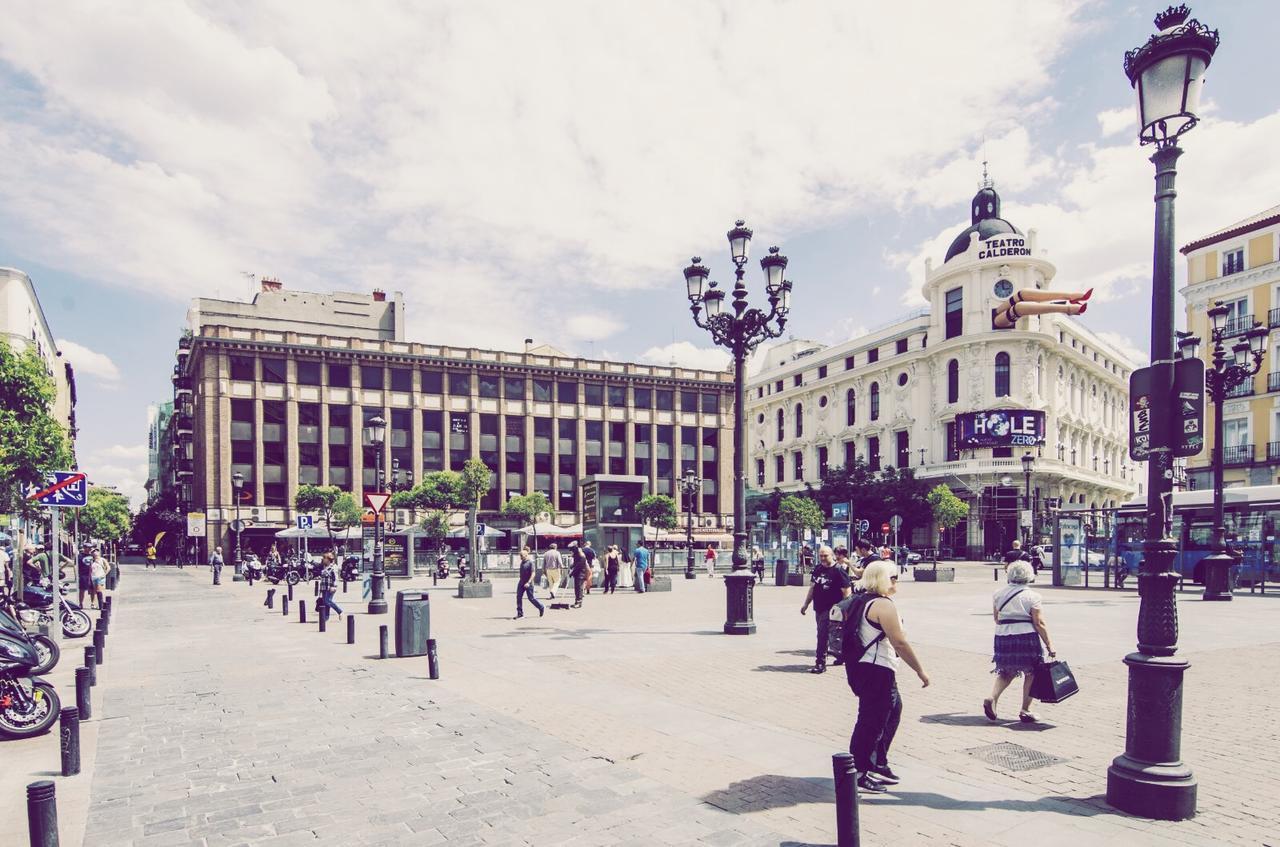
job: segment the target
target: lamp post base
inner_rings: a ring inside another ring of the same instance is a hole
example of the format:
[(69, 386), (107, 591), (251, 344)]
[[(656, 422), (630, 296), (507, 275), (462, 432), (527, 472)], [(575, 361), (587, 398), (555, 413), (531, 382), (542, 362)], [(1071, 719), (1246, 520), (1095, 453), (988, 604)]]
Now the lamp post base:
[(689, 580), (696, 579), (696, 566), (695, 561), (692, 555), (690, 555), (687, 560), (685, 574), (684, 573), (685, 579)]
[(245, 581), (245, 577), (242, 573), (238, 571), (233, 574), (232, 581), (235, 582), (241, 582)]
[(388, 605), (384, 595), (384, 583), (385, 578), (384, 574), (375, 572), (372, 576), (371, 585), (371, 598), (367, 607), (367, 614), (374, 615), (387, 614), (388, 610)]
[(1227, 553), (1223, 552), (1213, 554), (1204, 558), (1201, 562), (1202, 573), (1205, 587), (1201, 599), (1207, 601), (1233, 601), (1232, 569), (1236, 564), (1236, 559)]
[(743, 570), (736, 570), (724, 576), (726, 592), (726, 621), (723, 628), (724, 634), (739, 635), (755, 634), (756, 625), (753, 619), (753, 592), (755, 577), (750, 572)]
[(1187, 820), (1196, 813), (1197, 783), (1190, 768), (1180, 760), (1183, 674), (1189, 666), (1188, 662), (1171, 656), (1161, 657), (1132, 652), (1124, 660), (1129, 669), (1128, 725), (1126, 752), (1115, 758), (1108, 770), (1106, 799), (1109, 805), (1133, 815), (1161, 820)]
[(388, 614), (388, 605), (385, 598), (370, 600), (367, 607), (367, 615)]

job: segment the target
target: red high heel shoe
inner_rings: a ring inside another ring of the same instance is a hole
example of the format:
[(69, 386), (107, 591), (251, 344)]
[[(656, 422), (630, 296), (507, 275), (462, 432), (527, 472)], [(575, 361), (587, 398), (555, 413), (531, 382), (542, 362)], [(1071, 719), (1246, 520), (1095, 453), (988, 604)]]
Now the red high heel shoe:
[(1076, 304), (1080, 304), (1084, 303), (1090, 299), (1094, 290), (1093, 288), (1089, 288), (1082, 297), (1071, 301), (1069, 301)]
[(1077, 316), (1082, 315), (1087, 311), (1088, 306), (1088, 302), (1082, 302), (1078, 304), (1080, 306), (1079, 310), (1076, 314)]

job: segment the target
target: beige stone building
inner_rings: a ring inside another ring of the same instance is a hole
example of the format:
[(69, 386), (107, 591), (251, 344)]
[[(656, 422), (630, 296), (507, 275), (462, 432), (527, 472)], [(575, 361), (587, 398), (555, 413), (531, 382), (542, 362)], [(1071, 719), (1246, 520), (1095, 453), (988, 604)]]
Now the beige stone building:
[(46, 370), (54, 380), (56, 391), (53, 410), (55, 419), (66, 428), (73, 444), (77, 433), (75, 410), (76, 398), (75, 376), (72, 366), (59, 351), (31, 279), (25, 272), (11, 268), (0, 268), (0, 329), (7, 343), (18, 350), (34, 349), (46, 365)]

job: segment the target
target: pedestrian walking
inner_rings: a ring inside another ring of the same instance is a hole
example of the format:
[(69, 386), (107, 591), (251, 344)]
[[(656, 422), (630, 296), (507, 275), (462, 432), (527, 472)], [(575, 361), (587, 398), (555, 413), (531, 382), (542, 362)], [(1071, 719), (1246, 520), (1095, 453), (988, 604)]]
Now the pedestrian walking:
[(645, 546), (642, 538), (638, 545), (633, 552), (635, 563), (635, 591), (638, 593), (645, 593), (646, 589), (645, 584), (645, 578), (650, 562), (650, 552)]
[[(831, 607), (851, 594), (851, 584), (847, 574), (836, 566), (832, 548), (823, 544), (818, 551), (818, 563), (812, 572), (810, 585), (801, 609), (801, 615), (806, 614), (811, 604), (815, 611), (817, 637), (814, 666), (809, 672), (816, 674), (825, 673), (830, 621), (829, 616)], [(838, 658), (834, 664), (842, 664), (842, 660)]]
[(325, 552), (321, 560), (321, 572), (319, 578), (319, 590), (320, 598), (316, 608), (317, 614), (321, 614), (324, 609), (330, 609), (337, 613), (338, 618), (340, 621), (343, 613), (341, 608), (334, 600), (337, 585), (338, 577), (335, 567), (335, 555), (331, 552)]
[(1044, 563), (1044, 549), (1042, 545), (1034, 545), (1031, 549), (1029, 559), (1035, 576), (1037, 577)]
[(860, 582), (869, 599), (862, 605), (855, 601), (853, 608), (858, 610), (856, 621), (845, 621), (842, 648), (849, 687), (858, 699), (857, 717), (850, 741), (850, 752), (854, 756), (858, 787), (867, 792), (883, 793), (888, 785), (897, 784), (900, 780), (890, 767), (887, 756), (901, 719), (902, 703), (896, 680), (896, 671), (901, 660), (917, 673), (923, 687), (928, 687), (930, 680), (907, 638), (893, 597), (898, 589), (899, 569), (892, 561), (878, 561), (867, 566)]
[(97, 599), (95, 608), (100, 610), (103, 606), (105, 583), (108, 567), (107, 563), (103, 558), (100, 550), (94, 549), (90, 567), (90, 572), (93, 596)]
[(585, 540), (583, 546), (583, 553), (586, 558), (587, 565), (587, 569), (585, 585), (585, 590), (588, 595), (593, 585), (597, 571), (597, 553), (592, 547), (590, 540)]
[(213, 585), (220, 585), (221, 572), (224, 564), (222, 549), (220, 546), (216, 546), (210, 557), (209, 563), (213, 576)]
[(1018, 675), (1023, 676), (1022, 704), (1019, 719), (1025, 723), (1037, 723), (1039, 718), (1031, 711), (1033, 681), (1036, 668), (1042, 661), (1041, 641), (1050, 658), (1056, 656), (1042, 613), (1042, 595), (1028, 587), (1035, 574), (1029, 562), (1020, 560), (1009, 563), (1006, 572), (1007, 585), (997, 590), (993, 596), (992, 610), (995, 627), (993, 658), (996, 677), (990, 698), (983, 701), (983, 711), (989, 720), (998, 721), (998, 699)]
[(716, 556), (716, 552), (713, 547), (709, 544), (706, 549), (704, 556), (704, 562), (708, 578), (714, 578), (715, 574)]
[[(851, 576), (856, 579), (861, 579), (867, 566), (880, 559), (871, 542), (866, 539), (859, 539), (855, 545), (856, 563), (851, 563)], [(855, 585), (855, 590), (859, 587)]]
[(148, 545), (145, 555), (146, 557), (146, 567), (153, 569), (157, 567), (157, 552), (154, 543)]
[(764, 554), (759, 546), (753, 546), (751, 553), (752, 569), (756, 576), (757, 582), (762, 584), (764, 579), (765, 561)]
[(1012, 541), (1011, 549), (1004, 553), (1002, 559), (1007, 571), (1009, 565), (1018, 561), (1025, 561), (1030, 562), (1030, 558), (1026, 552), (1022, 549), (1022, 543), (1020, 539), (1016, 539)]
[(570, 575), (573, 583), (575, 600), (571, 608), (581, 608), (589, 571), (586, 555), (583, 548), (575, 544), (571, 544), (572, 556)]
[(534, 577), (534, 562), (528, 546), (523, 546), (520, 551), (520, 557), (519, 580), (517, 588), (516, 614), (515, 619), (524, 617), (523, 602), (526, 596), (542, 617), (545, 613), (545, 608), (535, 597), (532, 585)]
[(551, 543), (547, 552), (544, 556), (543, 564), (551, 599), (555, 599), (555, 591), (559, 588), (562, 577), (563, 561), (555, 543)]
[(92, 575), (93, 551), (91, 545), (84, 543), (77, 567), (78, 593), (78, 602), (81, 607), (85, 607), (85, 593), (93, 594)]
[(605, 570), (604, 593), (609, 594), (615, 594), (618, 581), (621, 562), (621, 554), (617, 545), (609, 545), (605, 557)]

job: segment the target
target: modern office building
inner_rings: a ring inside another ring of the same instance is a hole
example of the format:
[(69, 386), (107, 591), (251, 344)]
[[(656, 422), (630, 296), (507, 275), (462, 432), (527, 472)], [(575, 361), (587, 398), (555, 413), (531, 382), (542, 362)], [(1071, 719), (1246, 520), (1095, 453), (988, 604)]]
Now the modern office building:
[[(293, 523), (293, 498), (299, 484), (332, 484), (357, 495), (376, 489), (375, 449), (362, 440), (363, 427), (376, 416), (388, 422), (382, 465), (418, 480), (427, 472), (461, 468), (466, 459), (479, 458), (492, 470), (494, 485), (481, 501), (482, 518), (495, 518), (508, 496), (541, 491), (555, 504), (559, 524), (580, 522), (580, 481), (591, 475), (635, 475), (649, 480), (649, 491), (680, 497), (676, 480), (689, 468), (706, 480), (695, 509), (700, 529), (722, 529), (731, 510), (731, 464), (721, 456), (732, 444), (732, 380), (728, 373), (582, 359), (526, 342), (524, 352), (493, 351), (405, 341), (401, 300), (380, 293), (320, 295), (288, 292), (272, 281), (249, 304), (198, 299), (190, 314), (190, 334), (179, 343), (173, 421), (180, 500), (207, 515), (208, 543), (227, 543), (227, 524), (235, 515), (231, 475), (242, 474), (241, 517), (252, 523), (244, 538), (248, 545)], [(306, 319), (294, 323), (289, 317), (295, 310)]]
[[(795, 340), (770, 349), (748, 388), (748, 421), (753, 489), (795, 491), (818, 486), (826, 468), (864, 460), (871, 469), (912, 467), (918, 477), (945, 483), (970, 504), (969, 518), (949, 535), (954, 554), (978, 557), (1004, 550), (1021, 532), (1021, 510), (1032, 509), (1035, 536), (1048, 535), (1050, 508), (1103, 508), (1127, 501), (1138, 493), (1141, 467), (1127, 459), (1127, 378), (1136, 365), (1076, 320), (1058, 313), (1021, 317), (1011, 329), (995, 329), (994, 316), (1020, 289), (1057, 290), (1075, 287), (1055, 280), (1056, 269), (1039, 246), (1036, 230), (1022, 231), (1000, 217), (1000, 197), (987, 180), (971, 203), (971, 225), (956, 237), (939, 268), (927, 261), (922, 294), (929, 306), (892, 324), (833, 346)], [(915, 527), (909, 544), (934, 547), (939, 539), (934, 527)], [(1034, 457), (1031, 504), (1025, 503), (1023, 454)]]
[(21, 270), (0, 267), (0, 332), (8, 343), (17, 350), (34, 349), (46, 365), (46, 370), (54, 380), (56, 392), (53, 409), (56, 420), (66, 428), (73, 445), (77, 432), (75, 411), (76, 399), (76, 388), (74, 371), (70, 362), (65, 359), (59, 351), (30, 277)]
[(148, 406), (148, 476), (145, 486), (147, 494), (147, 505), (176, 491), (178, 480), (176, 475), (179, 452), (176, 447), (176, 430), (170, 426), (174, 412), (174, 402), (168, 401)]
[[(1225, 327), (1228, 347), (1258, 322), (1273, 330), (1280, 326), (1280, 264), (1277, 260), (1280, 240), (1280, 206), (1275, 206), (1196, 240), (1180, 249), (1187, 261), (1187, 286), (1183, 289), (1188, 330), (1202, 339), (1200, 354), (1211, 368), (1212, 333), (1207, 310), (1220, 301), (1230, 310)], [(1270, 338), (1262, 369), (1252, 380), (1238, 387), (1224, 404), (1223, 437), (1224, 485), (1271, 485), (1280, 481), (1280, 335)], [(1206, 489), (1212, 486), (1213, 427), (1206, 426), (1206, 449), (1198, 456), (1188, 459), (1187, 474), (1194, 488)]]

